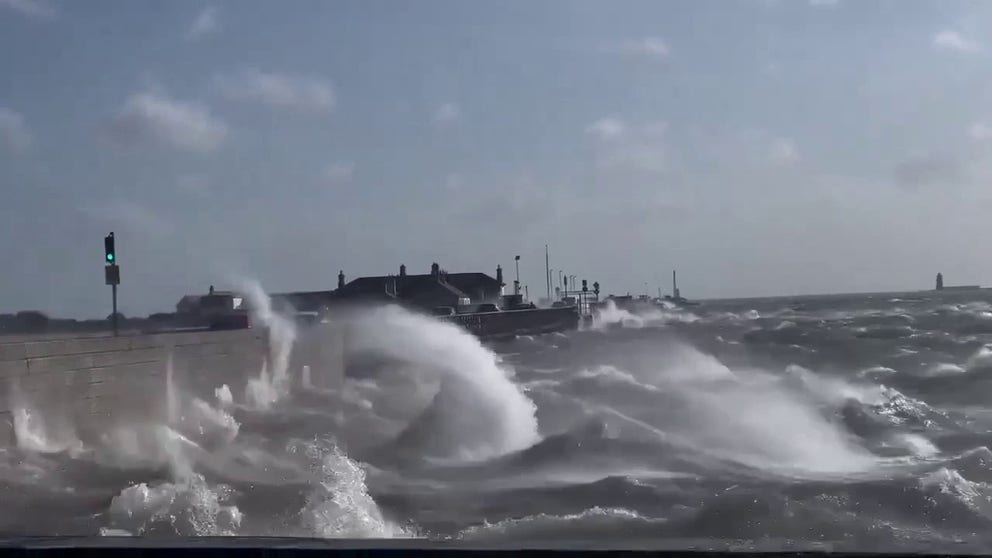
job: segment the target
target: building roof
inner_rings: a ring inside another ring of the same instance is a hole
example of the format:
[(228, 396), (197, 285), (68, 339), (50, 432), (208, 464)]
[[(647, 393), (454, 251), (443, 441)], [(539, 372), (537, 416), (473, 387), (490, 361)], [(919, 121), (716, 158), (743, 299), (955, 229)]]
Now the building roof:
[(390, 276), (377, 276), (356, 278), (337, 291), (338, 296), (357, 296), (389, 293), (392, 288), (392, 282), (395, 281), (397, 298), (407, 298), (417, 292), (429, 287), (433, 284), (440, 284), (458, 296), (463, 297), (467, 295), (450, 282), (440, 281), (429, 274), (422, 275)]
[(352, 280), (336, 291), (337, 296), (345, 297), (380, 294), (389, 292), (392, 288), (392, 282), (396, 281), (396, 298), (408, 298), (434, 284), (440, 284), (454, 295), (463, 298), (471, 298), (471, 294), (480, 288), (496, 290), (503, 286), (497, 280), (484, 273), (449, 273), (441, 271), (438, 278), (429, 273), (418, 275), (383, 275), (372, 277), (361, 277)]
[[(352, 280), (339, 289), (331, 290), (302, 292), (274, 293), (269, 296), (274, 300), (287, 302), (297, 309), (314, 309), (336, 300), (377, 298), (389, 300), (413, 298), (431, 293), (435, 295), (446, 292), (453, 297), (475, 299), (479, 291), (488, 292), (498, 292), (503, 285), (491, 276), (481, 272), (451, 273), (440, 271), (437, 277), (432, 274), (397, 275), (361, 277)], [(395, 280), (395, 292), (392, 291)]]
[(464, 292), (469, 292), (479, 287), (487, 287), (497, 289), (503, 286), (494, 278), (484, 273), (478, 272), (469, 272), (467, 273), (451, 273), (446, 276), (446, 281)]

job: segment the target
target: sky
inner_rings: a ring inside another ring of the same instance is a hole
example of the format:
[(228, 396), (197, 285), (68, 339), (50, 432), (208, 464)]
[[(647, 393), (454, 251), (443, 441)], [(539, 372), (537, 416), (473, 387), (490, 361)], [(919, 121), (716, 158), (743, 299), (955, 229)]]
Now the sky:
[(982, 250), (992, 225), (992, 3), (918, 0), (482, 1), (447, 0), (395, 1), (0, 0), (0, 258), (0, 313), (35, 308), (57, 316), (94, 317), (109, 314), (110, 292), (103, 282), (102, 237), (114, 230), (121, 273), (120, 310), (128, 316), (170, 310), (183, 294), (227, 287), (248, 276), (275, 292), (334, 288), (340, 269), (349, 278), (397, 273), (400, 265), (424, 274), (436, 260), (446, 270), (494, 272), (498, 264), (512, 280), (515, 254), (532, 298), (546, 294), (544, 248), (550, 246), (551, 269), (600, 283), (605, 294), (668, 291), (671, 269), (678, 268), (682, 295), (694, 298), (930, 289), (939, 270), (948, 284), (992, 284), (992, 258)]

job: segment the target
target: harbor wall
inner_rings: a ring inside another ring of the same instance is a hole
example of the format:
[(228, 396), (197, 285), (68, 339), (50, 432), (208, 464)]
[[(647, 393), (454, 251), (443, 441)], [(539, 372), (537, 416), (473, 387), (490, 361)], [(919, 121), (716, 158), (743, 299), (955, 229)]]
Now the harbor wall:
[[(272, 373), (275, 346), (267, 328), (226, 331), (179, 332), (111, 337), (0, 340), (0, 446), (15, 443), (14, 412), (19, 408), (44, 419), (45, 428), (72, 431), (74, 436), (85, 441), (108, 431), (112, 426), (142, 421), (163, 422), (167, 417), (167, 369), (172, 368), (173, 386), (185, 397), (197, 396), (211, 402), (216, 401), (214, 390), (226, 383), (237, 401), (242, 401), (247, 381), (258, 376), (265, 361)], [(305, 364), (311, 367), (314, 384), (329, 386), (328, 373), (343, 374), (340, 336), (329, 326), (298, 331), (292, 347), (287, 371), (292, 385), (298, 385), (301, 367)]]

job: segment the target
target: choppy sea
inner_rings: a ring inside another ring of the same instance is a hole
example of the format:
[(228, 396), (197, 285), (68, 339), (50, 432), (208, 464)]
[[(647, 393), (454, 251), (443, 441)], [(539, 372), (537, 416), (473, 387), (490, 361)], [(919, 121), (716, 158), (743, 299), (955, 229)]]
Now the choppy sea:
[[(318, 537), (423, 537), (481, 544), (696, 548), (992, 552), (992, 292), (971, 291), (713, 301), (689, 308), (655, 308), (634, 313), (610, 307), (586, 329), (485, 344), (450, 325), (394, 308), (371, 309), (348, 317), (347, 375), (332, 388), (320, 387), (321, 363), (296, 370), (284, 359), (244, 372), (247, 389), (218, 385), (212, 393), (194, 393), (169, 375), (167, 414), (121, 424), (84, 444), (64, 422), (55, 429), (57, 410), (18, 404), (14, 418), (18, 445), (0, 449), (0, 535), (142, 535), (146, 536), (251, 535)], [(290, 331), (280, 341), (292, 352)]]

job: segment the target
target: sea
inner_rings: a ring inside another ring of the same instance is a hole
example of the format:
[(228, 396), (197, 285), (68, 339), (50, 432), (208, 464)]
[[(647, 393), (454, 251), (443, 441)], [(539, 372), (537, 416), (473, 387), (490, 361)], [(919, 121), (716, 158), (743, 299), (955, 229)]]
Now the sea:
[[(483, 343), (455, 326), (389, 306), (337, 317), (348, 329), (343, 372), (317, 362), (297, 369), (287, 357), (244, 372), (246, 389), (225, 383), (195, 393), (168, 367), (167, 412), (120, 424), (85, 442), (53, 419), (59, 410), (15, 405), (16, 446), (0, 448), (0, 535), (145, 537), (244, 536), (417, 539), (483, 547), (991, 552), (992, 540), (992, 290), (703, 301), (692, 307), (653, 307), (634, 312), (610, 306), (579, 330)], [(298, 333), (292, 324), (269, 312), (275, 344), (291, 354)]]

